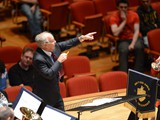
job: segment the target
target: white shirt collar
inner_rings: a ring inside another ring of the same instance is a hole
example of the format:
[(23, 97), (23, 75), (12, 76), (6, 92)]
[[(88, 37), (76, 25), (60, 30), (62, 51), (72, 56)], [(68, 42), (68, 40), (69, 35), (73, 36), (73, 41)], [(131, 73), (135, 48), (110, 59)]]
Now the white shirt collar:
[(46, 54), (50, 57), (52, 53), (42, 49)]

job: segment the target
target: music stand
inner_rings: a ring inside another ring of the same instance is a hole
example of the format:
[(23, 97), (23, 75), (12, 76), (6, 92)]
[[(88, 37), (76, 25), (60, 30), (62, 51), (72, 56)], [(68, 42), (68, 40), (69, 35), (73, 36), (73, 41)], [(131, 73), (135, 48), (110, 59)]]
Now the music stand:
[(129, 101), (125, 103), (125, 106), (130, 109), (134, 114), (135, 112), (135, 117), (143, 118), (150, 117), (154, 117), (155, 115), (155, 102), (157, 98), (157, 97), (158, 79), (149, 75), (142, 73), (139, 72), (131, 69), (129, 69), (128, 78), (127, 92), (127, 96), (132, 95), (146, 94), (147, 95), (138, 99)]
[[(70, 111), (75, 110), (77, 111), (78, 110), (77, 114), (78, 112), (78, 120), (80, 120), (80, 116), (82, 113), (82, 112), (86, 111), (90, 111), (92, 114), (92, 112), (96, 112), (96, 111), (110, 107), (116, 105), (126, 102), (133, 100), (136, 100), (147, 95), (144, 94), (142, 95), (128, 96), (121, 96), (115, 97), (116, 100), (112, 102), (105, 103), (97, 106), (82, 106), (84, 107), (81, 106), (74, 109), (70, 109)], [(121, 99), (118, 99), (119, 98)]]

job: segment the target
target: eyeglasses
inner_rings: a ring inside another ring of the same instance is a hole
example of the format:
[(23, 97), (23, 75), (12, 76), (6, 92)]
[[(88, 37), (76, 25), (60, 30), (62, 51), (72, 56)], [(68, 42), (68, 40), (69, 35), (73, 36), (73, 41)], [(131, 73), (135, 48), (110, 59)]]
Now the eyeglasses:
[(53, 44), (55, 42), (54, 38), (53, 41), (48, 41), (44, 43), (50, 44)]
[(127, 6), (119, 6), (120, 9), (127, 9), (129, 7)]

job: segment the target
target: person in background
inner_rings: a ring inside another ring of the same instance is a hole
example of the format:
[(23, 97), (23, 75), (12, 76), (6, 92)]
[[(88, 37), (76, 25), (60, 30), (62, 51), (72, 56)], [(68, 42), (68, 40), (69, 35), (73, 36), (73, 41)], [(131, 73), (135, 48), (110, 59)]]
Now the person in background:
[(93, 36), (96, 32), (85, 34), (87, 35), (82, 35), (79, 37), (78, 37), (68, 40), (61, 42), (56, 43), (56, 41), (54, 37), (51, 33), (47, 32), (42, 32), (35, 37), (35, 41), (37, 42), (38, 47), (35, 53), (33, 58), (34, 76), (34, 82), (33, 93), (34, 93), (44, 100), (45, 103), (63, 111), (64, 111), (64, 104), (62, 98), (60, 94), (59, 81), (63, 81), (62, 79), (63, 73), (62, 64), (67, 58), (67, 54), (69, 53), (62, 52), (72, 47), (77, 45), (86, 40), (93, 40), (94, 38), (94, 36)]
[(152, 8), (151, 4), (149, 3), (152, 1), (148, 0), (140, 0), (141, 5), (138, 7), (137, 12), (139, 16), (140, 20), (140, 31), (142, 34), (144, 42), (144, 45), (147, 47), (149, 47), (148, 39), (147, 38), (147, 33), (151, 30), (158, 28), (160, 28), (160, 19), (158, 15), (158, 12)]
[[(144, 44), (145, 47), (149, 47), (149, 45), (147, 35), (148, 32), (154, 29), (160, 28), (160, 19), (157, 11), (152, 8), (151, 4), (151, 0), (140, 0), (140, 5), (137, 10), (138, 16), (139, 14), (140, 22), (140, 32), (142, 33)], [(153, 62), (153, 57), (152, 55), (148, 55), (146, 52), (145, 57), (145, 61), (146, 61), (144, 65), (146, 66), (144, 67), (148, 69), (146, 70), (150, 70), (151, 65), (150, 67), (151, 62)]]
[(42, 27), (41, 29), (42, 25), (41, 27), (42, 21), (42, 16), (38, 5), (38, 1), (36, 0), (18, 0), (20, 3), (20, 8), (21, 10), (27, 18), (28, 19), (29, 27), (31, 34), (31, 35), (34, 41), (35, 36), (39, 33), (42, 32)]
[(128, 68), (128, 56), (129, 52), (133, 51), (135, 56), (135, 61), (134, 70), (136, 70), (140, 72), (143, 72), (144, 70), (144, 47), (143, 43), (139, 30), (139, 18), (137, 13), (128, 10), (128, 6), (129, 4), (127, 0), (118, 0), (117, 3), (117, 5), (118, 11), (112, 14), (109, 21), (110, 22), (111, 30), (114, 36), (118, 36), (119, 38), (118, 43), (119, 61), (119, 70), (127, 72)]
[(4, 106), (0, 108), (0, 120), (14, 120), (14, 112), (12, 108), (5, 106)]
[(21, 56), (21, 60), (19, 61), (18, 62), (18, 63), (14, 65), (10, 68), (8, 73), (10, 85), (13, 86), (18, 86), (18, 85), (22, 86), (27, 85), (32, 87), (33, 85), (33, 71), (32, 60), (34, 52), (35, 51), (31, 48), (24, 48)]
[(5, 88), (10, 87), (10, 84), (9, 83), (7, 70), (3, 61), (1, 59), (0, 61), (0, 91), (4, 90)]

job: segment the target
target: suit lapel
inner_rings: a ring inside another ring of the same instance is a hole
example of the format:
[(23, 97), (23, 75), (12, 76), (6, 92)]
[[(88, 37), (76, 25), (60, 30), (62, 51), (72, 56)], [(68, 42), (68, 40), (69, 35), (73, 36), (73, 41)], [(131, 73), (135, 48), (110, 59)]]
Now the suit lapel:
[(47, 62), (51, 65), (53, 65), (54, 62), (52, 61), (50, 57), (46, 54), (45, 54), (43, 50), (39, 48), (37, 48), (37, 52), (41, 54)]

